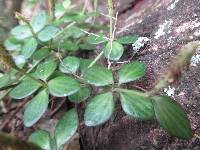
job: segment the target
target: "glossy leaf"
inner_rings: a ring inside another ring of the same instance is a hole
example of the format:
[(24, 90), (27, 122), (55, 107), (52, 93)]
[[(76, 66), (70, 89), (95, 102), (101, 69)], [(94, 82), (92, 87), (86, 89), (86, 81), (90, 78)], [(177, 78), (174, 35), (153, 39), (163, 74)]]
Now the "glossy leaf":
[(64, 60), (60, 63), (59, 70), (64, 73), (74, 74), (78, 69), (80, 64), (80, 61), (77, 57), (73, 56), (68, 56), (64, 59), (62, 59)]
[(126, 35), (128, 36), (124, 36), (117, 39), (117, 43), (118, 42), (122, 44), (132, 44), (136, 42), (138, 38), (138, 36), (132, 35)]
[(0, 88), (1, 88), (8, 85), (10, 82), (10, 78), (11, 78), (9, 74), (6, 74), (1, 76), (0, 74)]
[(35, 38), (31, 38), (26, 41), (25, 42), (24, 47), (23, 45), (22, 52), (23, 56), (27, 59), (30, 58), (37, 48), (37, 46), (38, 44), (36, 39)]
[(111, 92), (107, 92), (109, 93), (100, 94), (93, 98), (88, 105), (85, 111), (84, 118), (85, 124), (88, 126), (96, 126), (106, 122), (112, 115), (114, 111), (114, 103), (113, 96)]
[(54, 39), (54, 37), (59, 30), (57, 27), (50, 25), (46, 26), (40, 33), (39, 31), (38, 37), (41, 41), (46, 42), (52, 39), (53, 37)]
[(55, 137), (58, 148), (59, 147), (66, 143), (71, 137), (75, 134), (78, 127), (78, 123), (79, 123), (78, 119), (78, 115), (75, 109), (72, 109), (70, 110), (64, 114), (64, 115), (60, 120), (56, 126), (55, 131)]
[(55, 78), (48, 82), (48, 85), (50, 93), (54, 96), (59, 97), (63, 97), (71, 95), (77, 92), (80, 88), (80, 84), (75, 80), (72, 77), (64, 75), (62, 76), (60, 76)]
[(111, 47), (111, 42), (108, 42), (103, 51), (104, 51), (104, 54), (107, 59), (115, 61), (119, 60), (123, 54), (124, 50), (123, 46), (119, 43), (117, 42), (113, 42)]
[(31, 100), (25, 108), (24, 117), (23, 115), (24, 125), (27, 127), (29, 127), (35, 124), (42, 116), (45, 112), (47, 110), (49, 101), (48, 94), (46, 90), (44, 90), (42, 91)]
[(12, 89), (9, 95), (11, 97), (15, 99), (22, 99), (26, 97), (31, 95), (32, 94), (41, 87), (41, 83), (40, 85), (39, 83), (35, 81), (30, 79), (25, 79), (27, 80), (24, 80), (18, 85), (14, 88)]
[(37, 145), (42, 149), (47, 150), (51, 150), (51, 138), (49, 132), (43, 130), (39, 130), (34, 132), (30, 135), (29, 140), (29, 142), (33, 143)]
[(90, 44), (95, 44), (95, 45), (103, 43), (109, 41), (105, 38), (104, 38), (103, 34), (100, 34), (98, 35), (99, 37), (93, 35), (89, 35), (87, 39), (87, 42)]
[(46, 61), (38, 65), (38, 66), (35, 73), (36, 73), (36, 76), (40, 79), (45, 81), (52, 73), (53, 75), (53, 73), (55, 70), (57, 66), (56, 62), (53, 60), (49, 60), (51, 61)]
[(125, 113), (129, 115), (138, 119), (145, 120), (154, 118), (155, 114), (154, 113), (153, 105), (150, 99), (143, 93), (136, 91), (129, 90), (125, 90), (120, 92), (120, 99), (122, 107)]
[(11, 30), (11, 34), (17, 39), (22, 40), (31, 36), (32, 36), (32, 34), (30, 28), (26, 25), (19, 25), (17, 26)]
[(113, 83), (113, 78), (112, 71), (106, 68), (99, 65), (96, 65), (94, 66), (90, 68), (89, 68), (83, 72), (83, 76), (84, 80), (90, 84), (97, 86), (103, 86), (108, 85)]
[(191, 127), (190, 122), (185, 112), (181, 106), (177, 102), (173, 100), (169, 97), (165, 96), (160, 96), (158, 97), (154, 97), (152, 98), (156, 117), (161, 126), (171, 135), (176, 137), (184, 139), (188, 139), (192, 138), (192, 131)]
[(89, 87), (82, 87), (79, 91), (72, 95), (71, 95), (68, 97), (71, 102), (81, 102), (85, 100), (90, 96), (91, 92), (91, 88)]
[(47, 15), (45, 11), (41, 11), (38, 15), (34, 17), (31, 23), (33, 29), (35, 33), (39, 31), (44, 28), (44, 27), (47, 23)]
[(140, 62), (135, 62), (127, 64), (126, 64), (122, 66), (118, 73), (119, 79), (119, 84), (124, 83), (125, 83), (129, 82), (134, 81), (144, 76), (145, 74), (146, 69), (146, 65), (144, 63)]

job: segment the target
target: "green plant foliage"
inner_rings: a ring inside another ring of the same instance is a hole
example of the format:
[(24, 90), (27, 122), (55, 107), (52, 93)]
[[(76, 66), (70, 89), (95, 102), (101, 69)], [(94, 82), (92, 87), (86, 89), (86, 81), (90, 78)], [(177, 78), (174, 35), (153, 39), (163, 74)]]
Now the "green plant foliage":
[(165, 96), (157, 96), (152, 98), (155, 111), (155, 114), (158, 121), (165, 130), (171, 135), (179, 138), (186, 139), (190, 139), (192, 136), (192, 131), (189, 120), (185, 112), (181, 106), (177, 102), (173, 100), (169, 97)]
[(87, 99), (87, 97), (88, 99), (91, 93), (91, 88), (89, 87), (82, 87), (78, 92), (74, 94), (69, 96), (69, 100), (72, 102), (81, 102)]
[(71, 26), (66, 34), (67, 34), (73, 37), (74, 38), (80, 38), (84, 36), (86, 34), (84, 32), (80, 30), (81, 29), (76, 26)]
[(67, 56), (67, 57), (63, 59), (63, 60), (60, 64), (59, 68), (61, 72), (71, 74), (77, 73), (75, 72), (79, 69), (80, 63), (80, 62), (79, 58), (72, 56)]
[(10, 37), (4, 42), (4, 46), (5, 46), (7, 50), (12, 51), (19, 51), (21, 48), (21, 42), (15, 38), (14, 37)]
[(41, 84), (31, 79), (27, 79), (25, 80), (24, 80), (18, 85), (16, 87), (12, 89), (9, 95), (11, 97), (15, 99), (22, 99), (26, 97), (31, 95), (32, 94), (42, 86)]
[(125, 113), (136, 118), (143, 120), (145, 120), (154, 118), (154, 111), (153, 106), (151, 101), (144, 93), (136, 91), (130, 90), (125, 90), (120, 92), (120, 99), (122, 107)]
[(33, 54), (33, 60), (38, 61), (42, 60), (43, 59), (48, 56), (50, 52), (48, 48), (42, 48), (40, 49)]
[(123, 46), (119, 43), (114, 41), (115, 42), (108, 42), (104, 49), (104, 54), (106, 58), (111, 60), (116, 61), (120, 59), (123, 54), (124, 50)]
[(140, 62), (135, 62), (127, 64), (126, 64), (122, 66), (118, 73), (119, 79), (119, 84), (124, 83), (125, 83), (129, 82), (134, 81), (144, 76), (145, 74), (146, 69), (146, 65), (144, 63)]
[(57, 66), (57, 63), (53, 60), (49, 60), (51, 61), (46, 61), (43, 63), (39, 64), (35, 72), (35, 73), (37, 77), (38, 78), (42, 80), (46, 81), (55, 70)]
[(84, 80), (90, 84), (97, 86), (103, 86), (111, 84), (113, 84), (113, 78), (112, 71), (107, 69), (107, 68), (97, 65), (92, 67), (84, 71), (83, 76)]
[(55, 78), (48, 82), (48, 86), (50, 93), (54, 96), (59, 97), (63, 97), (71, 95), (75, 93), (80, 89), (80, 85), (76, 80), (69, 76), (63, 75), (64, 76), (60, 76)]
[(64, 115), (60, 120), (56, 126), (55, 131), (55, 136), (57, 147), (59, 147), (64, 144), (75, 134), (78, 127), (79, 122), (78, 119), (78, 115), (75, 109), (72, 109), (70, 110), (64, 114)]
[(28, 25), (19, 25), (17, 26), (11, 30), (11, 33), (15, 38), (19, 40), (23, 40), (24, 39), (32, 36), (32, 34), (30, 28), (29, 29)]
[(39, 131), (36, 131), (30, 135), (29, 140), (29, 142), (31, 142), (37, 145), (42, 149), (47, 150), (51, 150), (51, 139), (50, 135), (47, 131), (41, 130), (37, 130)]
[(132, 35), (126, 35), (128, 36), (124, 36), (117, 39), (117, 43), (118, 42), (122, 44), (131, 44), (136, 42), (138, 38), (138, 36)]
[(98, 36), (93, 35), (89, 35), (87, 39), (87, 42), (90, 44), (95, 44), (95, 45), (107, 42), (108, 41), (106, 38), (105, 39), (103, 34), (99, 34)]
[(42, 91), (31, 100), (28, 104), (25, 109), (23, 120), (24, 120), (24, 125), (27, 127), (29, 127), (36, 123), (42, 116), (45, 112), (47, 109), (49, 101), (48, 94), (46, 90), (46, 89)]
[(114, 103), (113, 96), (111, 92), (107, 92), (109, 93), (100, 94), (93, 98), (88, 105), (85, 111), (84, 118), (85, 124), (88, 126), (96, 126), (106, 122), (112, 115), (114, 111)]
[(53, 37), (54, 39), (54, 37), (59, 30), (57, 27), (50, 25), (46, 26), (41, 32), (39, 32), (38, 36), (39, 40), (43, 41), (41, 42), (46, 42), (52, 39)]
[(31, 22), (32, 27), (35, 33), (39, 32), (40, 30), (44, 28), (47, 23), (47, 17), (48, 19), (46, 12), (45, 11), (41, 11), (36, 17), (35, 16)]
[(0, 88), (1, 88), (8, 85), (10, 82), (10, 78), (11, 78), (9, 74), (6, 74), (1, 76), (0, 74)]
[(38, 44), (36, 39), (35, 38), (31, 38), (27, 40), (26, 40), (24, 45), (22, 49), (22, 53), (26, 59), (30, 58), (37, 48)]

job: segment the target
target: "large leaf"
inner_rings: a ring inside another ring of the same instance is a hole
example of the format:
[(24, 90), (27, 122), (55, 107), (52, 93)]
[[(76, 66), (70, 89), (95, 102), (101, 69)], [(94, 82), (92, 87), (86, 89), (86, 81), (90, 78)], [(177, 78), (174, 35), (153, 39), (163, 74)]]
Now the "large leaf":
[(190, 122), (185, 112), (181, 106), (175, 101), (170, 98), (171, 97), (164, 96), (160, 96), (158, 97), (154, 97), (152, 98), (156, 117), (160, 124), (170, 135), (180, 138), (184, 139), (188, 139), (192, 138), (192, 130), (190, 124)]
[(76, 57), (72, 56), (68, 56), (64, 59), (63, 60), (60, 64), (59, 68), (61, 72), (65, 73), (74, 74), (78, 69), (80, 64), (80, 60)]
[(55, 78), (48, 82), (48, 85), (50, 93), (54, 96), (59, 97), (63, 97), (71, 95), (75, 93), (80, 89), (80, 85), (77, 81), (72, 78), (73, 77), (62, 75), (64, 76), (60, 76)]
[(2, 76), (0, 74), (0, 88), (1, 88), (8, 85), (10, 82), (11, 76), (8, 74), (6, 74)]
[(27, 127), (29, 127), (36, 123), (42, 116), (45, 112), (47, 110), (49, 101), (48, 94), (46, 90), (44, 90), (42, 91), (31, 100), (28, 104), (25, 109), (23, 120), (24, 120), (24, 125)]
[(44, 28), (44, 27), (47, 23), (47, 15), (45, 11), (41, 11), (36, 17), (34, 17), (31, 23), (33, 29), (35, 33), (39, 31), (43, 28)]
[(112, 71), (106, 68), (99, 65), (96, 65), (94, 66), (90, 68), (89, 68), (83, 72), (83, 76), (84, 80), (90, 84), (97, 86), (103, 86), (108, 85), (113, 83), (113, 78)]
[(78, 127), (78, 123), (79, 123), (78, 119), (78, 115), (75, 109), (71, 109), (70, 111), (66, 112), (62, 118), (60, 120), (56, 126), (55, 131), (55, 137), (57, 146), (59, 147), (64, 144), (75, 134)]
[(37, 48), (37, 46), (38, 44), (36, 39), (35, 38), (31, 38), (27, 40), (26, 40), (24, 45), (22, 49), (22, 54), (23, 54), (25, 58), (30, 58)]
[(17, 26), (11, 30), (11, 34), (14, 36), (15, 36), (16, 39), (22, 40), (31, 36), (32, 36), (32, 34), (30, 28), (29, 29), (28, 25), (19, 25)]
[(30, 135), (29, 140), (29, 142), (31, 142), (37, 145), (42, 149), (47, 150), (51, 150), (51, 138), (49, 132), (43, 130), (39, 130), (37, 131), (36, 131)]
[(106, 93), (98, 95), (91, 100), (87, 107), (85, 111), (84, 117), (85, 123), (88, 126), (96, 126), (101, 124), (107, 121), (112, 115), (114, 111), (114, 103), (113, 96), (111, 92), (107, 92), (109, 93)]
[(28, 79), (24, 80), (12, 90), (11, 91), (9, 95), (11, 97), (15, 99), (22, 99), (32, 94), (42, 86), (41, 84), (31, 79)]
[(90, 44), (98, 44), (103, 43), (109, 40), (107, 40), (107, 39), (103, 37), (103, 34), (99, 34), (98, 36), (93, 35), (89, 35), (87, 39), (87, 42)]
[(47, 61), (43, 63), (42, 63), (39, 65), (38, 66), (35, 73), (36, 73), (36, 76), (40, 79), (45, 80), (43, 81), (47, 80), (48, 77), (52, 74), (53, 74), (53, 73), (55, 70), (57, 66), (56, 62), (53, 60), (49, 60), (51, 61)]
[(90, 96), (91, 92), (91, 88), (89, 87), (82, 87), (79, 91), (74, 94), (69, 96), (69, 100), (73, 102), (81, 102), (85, 100)]
[(106, 58), (111, 60), (116, 61), (120, 59), (123, 54), (124, 50), (123, 46), (121, 44), (117, 42), (112, 42), (112, 45), (111, 42), (108, 42), (103, 51), (104, 51), (104, 54)]
[(119, 71), (118, 76), (119, 74), (119, 84), (124, 83), (130, 82), (138, 79), (144, 76), (145, 74), (146, 69), (146, 65), (144, 63), (138, 62), (135, 62), (131, 63), (123, 65)]
[(117, 39), (117, 43), (118, 42), (122, 44), (132, 44), (136, 42), (138, 38), (138, 36), (132, 35), (126, 35), (128, 36), (124, 36)]
[(137, 91), (127, 90), (122, 90), (120, 93), (120, 99), (122, 107), (125, 113), (138, 119), (145, 120), (154, 118), (155, 114), (154, 113), (153, 105), (151, 101), (148, 97), (145, 96), (145, 94)]
[(59, 29), (54, 26), (50, 25), (46, 26), (40, 33), (39, 31), (38, 37), (41, 41), (46, 42), (52, 39), (53, 37), (54, 39), (54, 37), (59, 30)]

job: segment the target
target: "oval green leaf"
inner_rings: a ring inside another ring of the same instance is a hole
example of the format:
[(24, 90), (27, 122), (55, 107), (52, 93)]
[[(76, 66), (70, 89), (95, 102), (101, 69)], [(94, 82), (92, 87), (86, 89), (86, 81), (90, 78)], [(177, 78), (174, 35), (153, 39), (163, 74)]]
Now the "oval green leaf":
[(45, 112), (47, 110), (49, 101), (48, 94), (46, 90), (43, 90), (30, 101), (25, 108), (23, 119), (24, 121), (24, 125), (27, 127), (29, 127), (36, 123), (42, 116)]
[(78, 69), (80, 65), (80, 61), (77, 57), (73, 56), (69, 56), (64, 59), (63, 60), (60, 64), (59, 69), (61, 72), (66, 73), (72, 74), (76, 73), (76, 72)]
[(173, 100), (169, 97), (165, 96), (161, 96), (157, 97), (154, 97), (152, 98), (156, 117), (161, 126), (171, 135), (182, 139), (188, 139), (192, 138), (192, 131), (191, 127), (190, 122), (185, 112), (181, 106), (177, 102)]
[(93, 67), (89, 68), (83, 72), (83, 76), (84, 80), (90, 84), (97, 86), (103, 86), (108, 85), (113, 83), (113, 78), (112, 71), (106, 68), (99, 65), (94, 65)]
[(31, 95), (32, 94), (41, 87), (41, 86), (42, 85), (37, 82), (31, 79), (27, 79), (25, 80), (24, 80), (18, 85), (14, 88), (12, 89), (9, 95), (11, 97), (15, 99), (22, 99), (26, 97)]
[(88, 126), (96, 126), (106, 122), (112, 115), (114, 111), (114, 106), (115, 106), (112, 93), (111, 92), (107, 92), (109, 93), (100, 94), (93, 98), (88, 105), (85, 111), (84, 118), (85, 124)]
[(51, 150), (51, 138), (49, 132), (43, 130), (39, 130), (37, 131), (36, 131), (30, 135), (29, 140), (29, 142), (33, 143), (37, 145), (42, 149), (47, 150)]
[(27, 40), (26, 40), (24, 45), (22, 49), (22, 53), (26, 59), (30, 58), (37, 48), (38, 44), (36, 39), (35, 38), (31, 38)]
[(77, 81), (72, 78), (73, 77), (62, 75), (64, 76), (60, 76), (55, 78), (48, 82), (48, 86), (50, 93), (54, 96), (59, 97), (63, 97), (71, 95), (75, 93), (80, 89), (80, 85)]
[(56, 126), (55, 131), (55, 137), (57, 146), (59, 147), (66, 143), (71, 137), (75, 134), (78, 127), (79, 122), (78, 119), (78, 115), (75, 109), (72, 109), (70, 110), (64, 114), (64, 115), (60, 120)]
[(11, 34), (17, 39), (22, 40), (31, 36), (32, 36), (32, 34), (30, 28), (29, 29), (28, 25), (19, 25), (17, 26), (11, 30)]
[(81, 102), (85, 100), (90, 96), (91, 92), (91, 88), (89, 87), (82, 87), (79, 91), (72, 95), (71, 95), (68, 97), (71, 102)]
[(46, 42), (52, 39), (53, 37), (54, 39), (54, 37), (59, 30), (57, 27), (50, 25), (46, 26), (41, 32), (39, 32), (38, 36), (39, 40), (43, 41), (41, 42)]
[(49, 76), (54, 73), (55, 70), (57, 66), (57, 63), (53, 60), (49, 60), (51, 61), (47, 61), (43, 63), (42, 63), (39, 65), (38, 66), (35, 73), (37, 77), (38, 78), (42, 80), (46, 81)]
[(42, 48), (38, 50), (33, 54), (33, 58), (35, 61), (39, 61), (43, 59), (50, 53), (48, 48)]
[(15, 38), (14, 37), (10, 37), (7, 39), (6, 40), (4, 43), (4, 47), (5, 46), (7, 50), (12, 51), (17, 51), (21, 50), (21, 42)]
[(126, 35), (128, 36), (124, 36), (117, 39), (117, 43), (118, 42), (122, 44), (132, 44), (136, 42), (138, 38), (138, 36), (132, 35)]
[(129, 90), (122, 90), (120, 93), (120, 99), (122, 107), (125, 113), (129, 115), (138, 119), (144, 120), (148, 120), (154, 118), (155, 114), (154, 113), (153, 105), (150, 99), (143, 93), (137, 91)]
[(134, 62), (132, 63), (126, 64), (122, 66), (118, 73), (119, 79), (119, 84), (124, 83), (125, 83), (129, 82), (134, 81), (144, 76), (146, 71), (146, 65), (144, 63), (140, 62)]
[(0, 88), (7, 86), (10, 82), (11, 76), (8, 74), (6, 74), (2, 76), (0, 74)]
[(46, 24), (47, 24), (47, 15), (45, 11), (41, 11), (38, 15), (34, 17), (31, 23), (33, 29), (35, 33), (36, 33), (42, 29), (43, 29)]
[(107, 59), (115, 61), (118, 61), (121, 57), (123, 55), (124, 49), (122, 45), (120, 43), (116, 42), (112, 42), (112, 46), (111, 47), (111, 42), (108, 42), (103, 51), (104, 51), (104, 55)]

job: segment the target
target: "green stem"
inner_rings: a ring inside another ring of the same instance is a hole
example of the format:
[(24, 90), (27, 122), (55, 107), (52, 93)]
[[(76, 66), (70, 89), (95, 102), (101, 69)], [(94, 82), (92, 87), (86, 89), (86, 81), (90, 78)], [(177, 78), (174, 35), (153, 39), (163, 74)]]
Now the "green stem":
[(103, 51), (93, 60), (95, 61), (92, 61), (88, 67), (89, 68), (93, 66), (101, 57), (103, 55)]
[(110, 25), (109, 29), (110, 27), (110, 39), (114, 38), (113, 37), (113, 1), (112, 0), (108, 0), (108, 7), (109, 13)]
[(81, 14), (82, 15), (85, 13), (88, 2), (88, 0), (85, 0), (83, 8)]
[(55, 0), (48, 0), (49, 6), (49, 11), (51, 18), (52, 16), (52, 21), (55, 20), (56, 16), (55, 18)]

